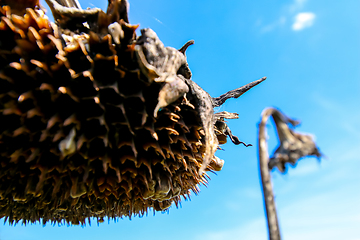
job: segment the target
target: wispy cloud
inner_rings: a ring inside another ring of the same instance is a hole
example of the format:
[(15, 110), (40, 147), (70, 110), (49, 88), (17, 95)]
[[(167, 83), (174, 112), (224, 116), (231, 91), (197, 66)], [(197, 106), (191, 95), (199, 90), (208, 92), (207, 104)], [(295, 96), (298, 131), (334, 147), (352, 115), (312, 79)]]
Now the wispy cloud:
[(292, 13), (302, 10), (302, 9), (307, 1), (308, 0), (295, 0), (293, 3), (288, 6), (288, 8), (287, 8), (290, 13)]
[(305, 162), (307, 163), (302, 162), (300, 163), (302, 164), (298, 163), (296, 168), (294, 169), (289, 168), (291, 169), (288, 170), (292, 172), (288, 174), (292, 176), (293, 177), (302, 177), (307, 176), (314, 173), (318, 172), (320, 169), (320, 167), (318, 163), (314, 162)]
[(286, 18), (287, 17), (283, 16), (281, 17), (277, 20), (273, 22), (261, 27), (261, 32), (264, 33), (272, 31), (276, 28), (285, 24), (286, 22)]
[(316, 16), (314, 13), (310, 12), (300, 12), (302, 13), (298, 13), (295, 17), (295, 20), (292, 26), (292, 30), (297, 31), (299, 31), (312, 26), (314, 22)]
[(312, 94), (312, 98), (315, 103), (320, 107), (328, 111), (336, 112), (342, 109), (344, 107), (339, 103), (337, 102), (333, 99), (328, 96), (326, 96), (317, 92), (313, 92)]
[[(327, 114), (333, 119), (327, 123), (330, 127), (341, 128), (344, 132), (356, 139), (356, 144), (360, 143), (360, 130), (358, 126), (358, 122), (360, 121), (360, 111), (354, 111), (353, 105), (347, 105), (341, 104), (340, 100), (325, 94), (317, 92), (312, 92), (312, 98), (315, 104), (319, 106), (325, 114)], [(336, 122), (336, 125), (333, 123)], [(336, 116), (336, 118), (333, 117)]]
[(262, 201), (262, 194), (260, 190), (255, 188), (245, 188), (241, 187), (243, 188), (237, 188), (233, 190), (233, 195), (234, 193), (235, 198), (228, 199), (224, 200), (224, 206), (228, 209), (233, 212), (238, 212), (242, 211), (248, 207), (240, 202), (239, 203), (239, 199), (250, 199), (253, 201)]
[(354, 239), (355, 236), (359, 236), (360, 231), (357, 227), (360, 223), (360, 209), (358, 206), (358, 201), (360, 194), (352, 192), (351, 188), (338, 188), (326, 193), (322, 193), (316, 196), (310, 197), (306, 199), (302, 199), (287, 206), (279, 211), (280, 221), (283, 231), (283, 235), (288, 239), (296, 240), (305, 239), (309, 240), (314, 239)]
[[(280, 225), (283, 239), (299, 240), (303, 239), (310, 240), (322, 239), (333, 240), (342, 239), (359, 240), (360, 230), (358, 227), (360, 223), (360, 207), (358, 203), (360, 196), (360, 192), (353, 189), (358, 189), (360, 178), (356, 173), (357, 165), (351, 164), (337, 165), (348, 158), (357, 158), (356, 149), (347, 156), (340, 154), (337, 160), (324, 162), (319, 166), (315, 161), (307, 162), (300, 162), (296, 169), (290, 169), (291, 181), (286, 181), (281, 190), (275, 182), (275, 196), (277, 196), (277, 203)], [(194, 238), (197, 240), (205, 240), (240, 239), (246, 240), (265, 239), (267, 232), (265, 216), (258, 216), (249, 220), (246, 223), (234, 225), (228, 228), (212, 229), (201, 232)], [(249, 189), (245, 189), (241, 191), (237, 190), (239, 195), (248, 195), (256, 197), (260, 192), (256, 193)], [(304, 179), (311, 174), (316, 174), (315, 181), (310, 183)], [(338, 147), (333, 147), (334, 152)], [(279, 175), (273, 173), (273, 177)], [(335, 104), (324, 104), (332, 106)], [(288, 189), (285, 192), (284, 187)]]
[(233, 228), (223, 230), (207, 232), (196, 237), (196, 240), (221, 240), (236, 239), (251, 240), (266, 239), (266, 223), (264, 218), (259, 218), (257, 219), (249, 220), (247, 224)]
[[(279, 209), (279, 213), (281, 229), (284, 239), (298, 240), (303, 239), (311, 240), (322, 239), (334, 240), (341, 239), (348, 239), (355, 240), (359, 233), (358, 226), (360, 223), (360, 213), (358, 205), (358, 200), (359, 194), (349, 194), (349, 189), (337, 188), (325, 193), (299, 200)], [(259, 218), (250, 220), (245, 224), (236, 226), (232, 228), (202, 232), (194, 239), (201, 240), (218, 240), (237, 239), (250, 240), (265, 239), (267, 234), (265, 216)]]

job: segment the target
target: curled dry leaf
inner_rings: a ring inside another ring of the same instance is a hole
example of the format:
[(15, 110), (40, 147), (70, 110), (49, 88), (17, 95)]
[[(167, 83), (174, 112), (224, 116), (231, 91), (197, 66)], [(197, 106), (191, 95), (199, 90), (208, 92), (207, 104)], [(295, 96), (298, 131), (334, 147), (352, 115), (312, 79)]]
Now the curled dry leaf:
[(270, 108), (269, 110), (264, 110), (267, 111), (272, 112), (272, 116), (275, 123), (280, 143), (278, 147), (269, 161), (269, 168), (270, 170), (276, 167), (283, 173), (286, 169), (286, 163), (289, 163), (293, 165), (297, 163), (300, 158), (308, 156), (315, 156), (320, 158), (322, 155), (319, 150), (314, 141), (313, 136), (303, 133), (298, 133), (291, 129), (290, 130), (289, 124), (295, 126), (300, 123), (295, 120), (293, 120), (287, 117), (279, 111), (275, 109)]

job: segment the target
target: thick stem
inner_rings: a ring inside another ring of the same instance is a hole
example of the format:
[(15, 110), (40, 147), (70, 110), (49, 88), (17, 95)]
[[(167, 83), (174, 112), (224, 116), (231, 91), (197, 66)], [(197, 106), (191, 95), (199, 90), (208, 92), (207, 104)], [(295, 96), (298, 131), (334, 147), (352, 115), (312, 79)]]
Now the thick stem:
[(266, 138), (266, 123), (269, 117), (271, 116), (275, 109), (271, 108), (263, 110), (261, 122), (259, 126), (258, 144), (259, 158), (259, 163), (261, 179), (263, 192), (263, 196), (264, 200), (268, 226), (269, 238), (271, 240), (281, 240), (280, 232), (277, 215), (272, 187), (271, 180), (270, 172), (268, 166), (269, 159), (267, 143)]

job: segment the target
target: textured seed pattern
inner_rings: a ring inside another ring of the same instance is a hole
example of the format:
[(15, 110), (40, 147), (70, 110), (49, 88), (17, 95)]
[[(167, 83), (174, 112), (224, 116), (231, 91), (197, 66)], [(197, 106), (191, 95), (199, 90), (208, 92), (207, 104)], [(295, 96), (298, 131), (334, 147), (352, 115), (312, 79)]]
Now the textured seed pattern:
[[(204, 156), (204, 133), (198, 111), (193, 106), (193, 98), (189, 92), (186, 99), (182, 96), (169, 103), (159, 105), (159, 94), (166, 83), (152, 79), (141, 71), (135, 50), (136, 40), (135, 31), (136, 27), (120, 19), (113, 25), (106, 15), (98, 18), (100, 29), (96, 33), (70, 34), (50, 23), (41, 12), (28, 8), (24, 16), (12, 15), (9, 7), (4, 6), (0, 8), (0, 201), (0, 216), (11, 223), (36, 221), (60, 223), (83, 224), (93, 216), (101, 222), (104, 217), (114, 218), (128, 216), (144, 215), (149, 209), (164, 211), (173, 203), (177, 206), (182, 197), (187, 199), (191, 191), (198, 194), (200, 184), (207, 184), (208, 177), (206, 173), (200, 176), (199, 172)], [(214, 156), (206, 171), (220, 170), (224, 162)]]

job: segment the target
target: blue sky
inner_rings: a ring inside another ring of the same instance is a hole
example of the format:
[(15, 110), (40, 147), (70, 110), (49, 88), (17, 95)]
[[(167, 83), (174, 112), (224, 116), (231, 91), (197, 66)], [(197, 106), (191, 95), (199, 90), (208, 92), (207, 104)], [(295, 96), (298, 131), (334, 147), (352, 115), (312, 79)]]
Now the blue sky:
[[(270, 106), (277, 107), (289, 116), (303, 120), (298, 130), (316, 135), (316, 142), (327, 158), (319, 162), (314, 158), (303, 159), (284, 175), (274, 170), (272, 176), (282, 236), (286, 240), (314, 239), (341, 240), (360, 240), (360, 126), (360, 18), (358, 12), (360, 5), (358, 0), (336, 1), (332, 0), (242, 1), (200, 1), (130, 0), (130, 23), (154, 29), (166, 46), (178, 48), (192, 38), (196, 44), (188, 49), (187, 56), (194, 80), (214, 97), (264, 76), (268, 79), (238, 99), (229, 100), (217, 111), (239, 112), (240, 120), (229, 120), (230, 129), (242, 140), (255, 146), (247, 148), (227, 143), (216, 155), (225, 160), (224, 169), (216, 175), (212, 174), (208, 188), (202, 187), (199, 196), (192, 195), (192, 201), (183, 201), (181, 208), (171, 207), (169, 213), (151, 213), (141, 218), (121, 219), (117, 222), (103, 223), (98, 226), (95, 221), (91, 226), (43, 226), (39, 224), (24, 226), (0, 225), (0, 240), (86, 239), (91, 240), (105, 239), (210, 240), (237, 239), (249, 240), (266, 239), (267, 232), (258, 173), (257, 146), (257, 127), (262, 109)], [(106, 9), (107, 0), (80, 1), (83, 8), (96, 6)], [(270, 151), (276, 148), (277, 142), (271, 122), (268, 129)]]

